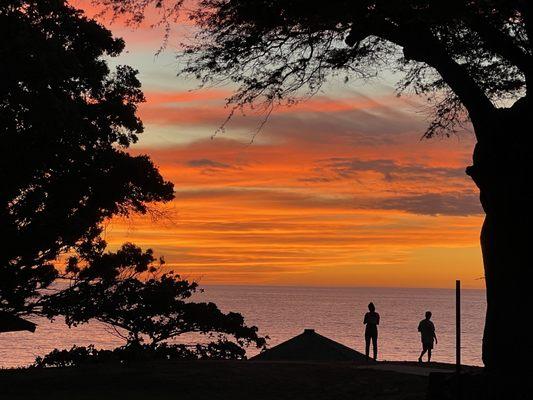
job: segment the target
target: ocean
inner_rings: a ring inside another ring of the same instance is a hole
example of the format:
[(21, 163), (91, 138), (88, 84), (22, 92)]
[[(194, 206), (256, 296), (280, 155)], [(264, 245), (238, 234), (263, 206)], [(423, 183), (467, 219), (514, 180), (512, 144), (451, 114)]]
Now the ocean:
[[(260, 334), (270, 336), (269, 345), (273, 346), (301, 333), (306, 328), (314, 329), (321, 334), (364, 353), (364, 327), (362, 321), (369, 302), (373, 301), (381, 317), (378, 343), (380, 360), (417, 360), (421, 347), (417, 326), (427, 310), (432, 312), (439, 344), (434, 349), (433, 360), (441, 362), (455, 362), (455, 291), (448, 289), (367, 288), (351, 288), (248, 286), (206, 286), (204, 292), (195, 296), (195, 301), (215, 301), (223, 311), (240, 312), (245, 317), (247, 324), (258, 326)], [(114, 348), (125, 343), (111, 328), (99, 323), (92, 323), (70, 329), (59, 319), (52, 323), (46, 320), (33, 319), (39, 325), (35, 333), (24, 332), (0, 333), (0, 367), (5, 368), (31, 365), (36, 356), (44, 355), (55, 348), (69, 348), (73, 345), (86, 345), (93, 344), (98, 348)], [(481, 342), (486, 304), (484, 290), (462, 290), (462, 362), (469, 365), (481, 365)], [(256, 354), (257, 350), (249, 349), (248, 356)], [(195, 338), (188, 336), (183, 340), (189, 343)]]

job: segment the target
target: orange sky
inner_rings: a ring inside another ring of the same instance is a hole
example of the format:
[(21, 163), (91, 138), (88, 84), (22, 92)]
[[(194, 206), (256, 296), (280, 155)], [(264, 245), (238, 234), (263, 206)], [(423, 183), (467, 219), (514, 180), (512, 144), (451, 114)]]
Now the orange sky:
[[(158, 208), (163, 216), (135, 216), (127, 220), (116, 219), (106, 224), (105, 237), (113, 248), (127, 240), (152, 248), (176, 271), (203, 284), (255, 284), (434, 287), (452, 287), (456, 278), (462, 279), (464, 287), (483, 287), (482, 268), (478, 239), (482, 216), (475, 187), (463, 171), (469, 162), (473, 144), (472, 133), (464, 132), (450, 139), (419, 140), (425, 128), (424, 105), (420, 99), (394, 96), (394, 77), (387, 76), (371, 84), (329, 82), (319, 96), (297, 106), (278, 109), (251, 143), (262, 116), (253, 114), (234, 118), (225, 131), (210, 139), (228, 114), (223, 100), (231, 91), (230, 87), (190, 92), (198, 84), (176, 76), (175, 44), (189, 27), (177, 27), (172, 33), (169, 47), (158, 58), (154, 55), (163, 40), (161, 30), (144, 27), (135, 32), (117, 22), (108, 26), (118, 35), (126, 38), (127, 52), (117, 61), (138, 68), (148, 102), (139, 110), (147, 130), (132, 152), (150, 154), (165, 176), (176, 184), (176, 201)], [(75, 5), (87, 7), (85, 1), (72, 1)]]

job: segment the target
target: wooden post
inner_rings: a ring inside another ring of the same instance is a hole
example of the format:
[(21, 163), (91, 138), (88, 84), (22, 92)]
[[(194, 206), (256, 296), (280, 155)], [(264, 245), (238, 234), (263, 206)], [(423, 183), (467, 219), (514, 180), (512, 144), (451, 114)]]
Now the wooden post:
[(456, 373), (460, 375), (461, 369), (461, 284), (460, 280), (456, 280)]
[(459, 400), (463, 399), (462, 393), (461, 370), (461, 285), (460, 280), (456, 280), (456, 399)]

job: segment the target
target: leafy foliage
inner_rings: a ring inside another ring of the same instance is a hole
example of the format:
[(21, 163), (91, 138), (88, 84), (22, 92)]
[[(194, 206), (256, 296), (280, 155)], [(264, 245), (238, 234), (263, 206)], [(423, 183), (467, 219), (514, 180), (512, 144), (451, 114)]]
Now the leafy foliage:
[(115, 12), (132, 13), (138, 22), (150, 5), (166, 11), (161, 14), (167, 19), (179, 12), (187, 12), (198, 28), (196, 38), (187, 44), (184, 56), (187, 63), (182, 72), (193, 74), (205, 84), (226, 82), (236, 84), (239, 88), (228, 101), (238, 106), (260, 103), (268, 107), (275, 103), (296, 101), (303, 96), (315, 94), (330, 74), (345, 73), (351, 78), (369, 79), (384, 70), (400, 71), (404, 77), (398, 88), (400, 92), (408, 89), (424, 96), (435, 105), (435, 118), (427, 130), (427, 136), (442, 133), (448, 134), (467, 118), (465, 108), (475, 125), (480, 123), (478, 115), (491, 109), (493, 104), (505, 106), (525, 95), (527, 83), (533, 75), (532, 32), (532, 5), (526, 0), (453, 0), (444, 2), (429, 0), (358, 0), (354, 1), (334, 0), (326, 3), (316, 0), (203, 0), (183, 6), (184, 1), (162, 0), (99, 0)]
[(219, 341), (203, 345), (199, 344), (192, 346), (188, 346), (181, 344), (171, 344), (161, 343), (156, 346), (140, 345), (129, 345), (120, 347), (113, 350), (103, 350), (95, 349), (93, 345), (85, 347), (74, 346), (67, 350), (60, 350), (56, 349), (42, 357), (37, 357), (33, 366), (40, 368), (49, 367), (75, 367), (98, 364), (124, 364), (136, 362), (179, 360), (195, 360), (199, 359), (220, 360), (240, 360), (245, 359), (245, 350), (234, 343), (225, 341)]
[(114, 215), (135, 212), (145, 213), (150, 202), (173, 199), (173, 184), (164, 180), (147, 155), (132, 156), (125, 151), (143, 131), (143, 126), (136, 114), (138, 104), (144, 100), (135, 69), (121, 65), (111, 72), (105, 58), (120, 55), (125, 43), (115, 37), (105, 28), (62, 1), (15, 0), (0, 3), (0, 139), (2, 143), (0, 150), (0, 235), (3, 241), (0, 250), (0, 309), (12, 313), (28, 313), (34, 311), (40, 290), (48, 287), (59, 275), (52, 262), (67, 251), (82, 252), (94, 245), (101, 246), (101, 223)]
[(70, 287), (47, 297), (42, 312), (52, 318), (57, 315), (65, 316), (67, 325), (72, 326), (88, 322), (93, 319), (126, 331), (128, 345), (139, 346), (146, 341), (155, 349), (161, 343), (186, 333), (194, 332), (226, 343), (229, 335), (234, 339), (238, 348), (253, 344), (259, 348), (265, 346), (265, 339), (258, 336), (256, 326), (249, 327), (245, 325), (243, 317), (237, 313), (224, 313), (213, 303), (199, 303), (187, 301), (199, 289), (196, 283), (183, 280), (171, 271), (164, 273), (162, 259), (157, 263), (151, 250), (144, 251), (132, 244), (125, 244), (115, 253), (104, 253), (102, 249), (86, 254), (84, 259), (70, 258), (66, 278), (70, 280)]

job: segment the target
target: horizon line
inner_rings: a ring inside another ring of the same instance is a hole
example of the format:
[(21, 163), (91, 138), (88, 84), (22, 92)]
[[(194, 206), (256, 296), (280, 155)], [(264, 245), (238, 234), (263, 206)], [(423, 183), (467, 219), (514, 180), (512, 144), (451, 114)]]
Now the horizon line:
[[(311, 285), (307, 284), (303, 285), (271, 284), (260, 284), (220, 283), (216, 283), (202, 284), (197, 282), (200, 289), (203, 287), (211, 287), (215, 286), (222, 287), (271, 287), (292, 288), (335, 289), (399, 289), (444, 290), (455, 290), (455, 286), (445, 287), (430, 287), (412, 286), (414, 287), (406, 286), (361, 286), (339, 285)], [(486, 291), (485, 287), (480, 288), (474, 287), (461, 287), (461, 290), (469, 290)]]

